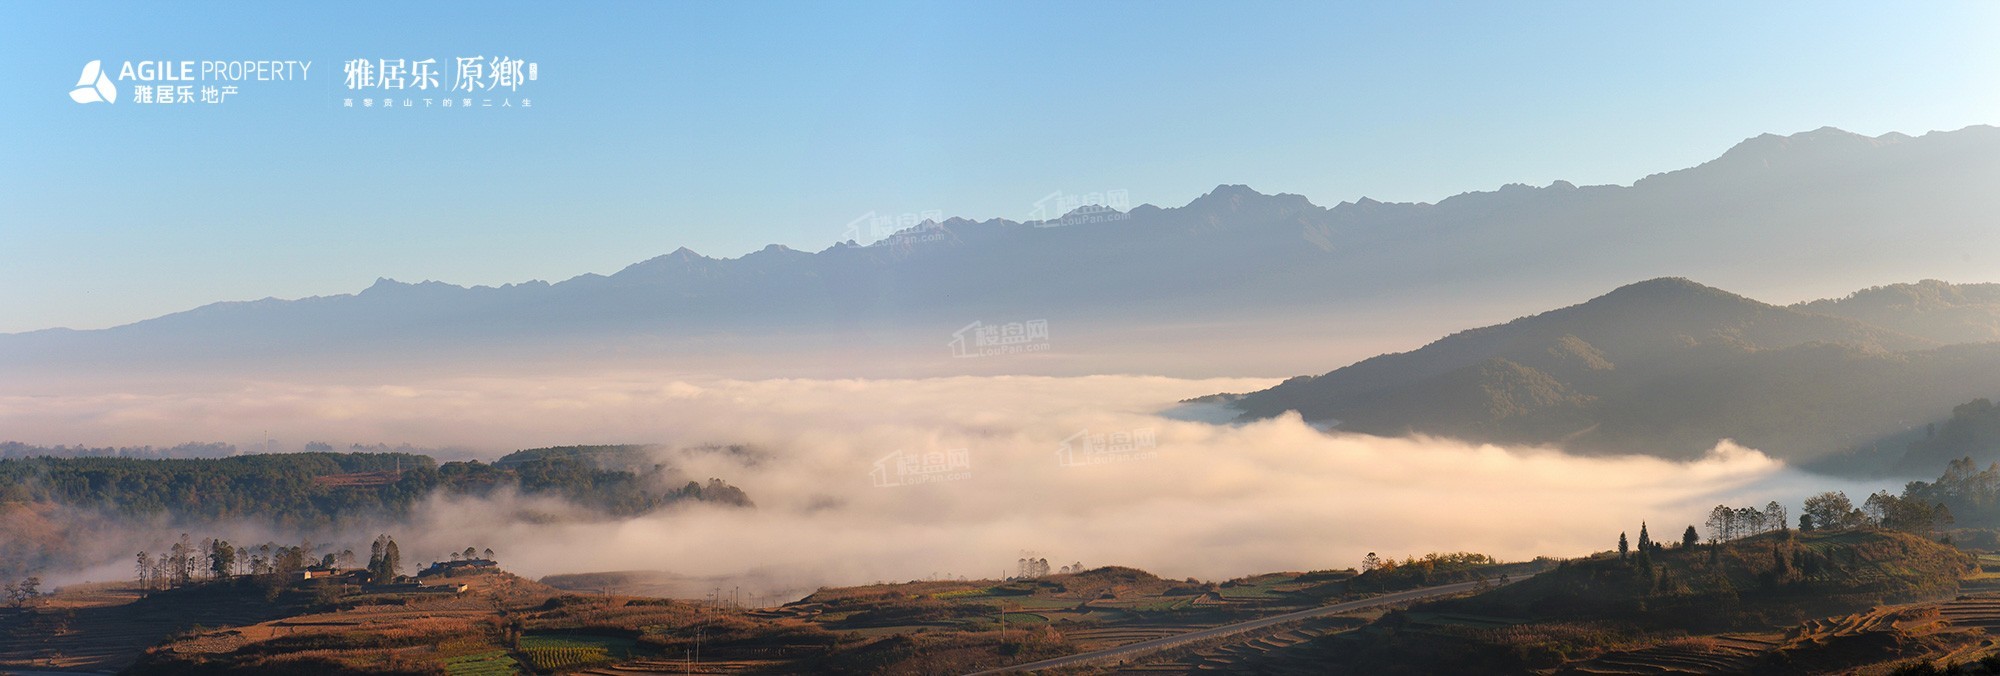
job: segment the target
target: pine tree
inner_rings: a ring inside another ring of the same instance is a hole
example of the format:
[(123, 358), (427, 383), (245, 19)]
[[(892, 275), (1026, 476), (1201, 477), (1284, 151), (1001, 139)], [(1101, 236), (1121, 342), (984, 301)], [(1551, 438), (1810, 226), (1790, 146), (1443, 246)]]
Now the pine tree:
[(215, 578), (219, 579), (228, 577), (236, 556), (234, 547), (225, 541), (219, 539), (212, 541), (210, 549), (210, 566), (211, 572)]
[(1642, 526), (1638, 540), (1638, 546), (1641, 551), (1650, 551), (1653, 547), (1653, 542), (1650, 538), (1646, 524), (1642, 520)]
[(1618, 543), (1618, 551), (1621, 560), (1625, 560), (1629, 552), (1629, 547), (1625, 533), (1621, 532)]
[(1681, 545), (1682, 548), (1690, 548), (1696, 546), (1699, 542), (1699, 536), (1698, 532), (1694, 526), (1688, 525), (1682, 536)]
[(379, 575), (381, 568), (384, 541), (387, 535), (379, 535), (371, 544), (370, 549), (371, 553), (367, 566), (368, 571), (373, 575)]
[(392, 579), (400, 576), (400, 555), (398, 546), (393, 538), (389, 538), (384, 546), (383, 561), (383, 567), (387, 578)]

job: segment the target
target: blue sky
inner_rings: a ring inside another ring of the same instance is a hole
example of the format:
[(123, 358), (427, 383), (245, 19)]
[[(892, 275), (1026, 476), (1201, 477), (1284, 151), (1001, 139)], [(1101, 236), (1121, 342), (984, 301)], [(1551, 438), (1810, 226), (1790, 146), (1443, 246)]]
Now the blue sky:
[[(1177, 206), (1224, 182), (1305, 195), (1324, 205), (1357, 198), (1427, 201), (1511, 182), (1619, 183), (1708, 160), (1744, 137), (1833, 126), (1875, 135), (2000, 122), (2000, 4), (1984, 3), (997, 3), (123, 4), (0, 3), (0, 226), (0, 331), (115, 325), (217, 301), (355, 292), (379, 277), (485, 285), (604, 272), (683, 246), (714, 256), (737, 256), (772, 242), (818, 251), (867, 212), (1027, 218), (1046, 194), (1127, 190), (1133, 201)], [(344, 60), (505, 55), (538, 63), (532, 109), (345, 109)], [(85, 62), (131, 60), (311, 59), (309, 81), (243, 83), (237, 98), (220, 105), (75, 104), (67, 95)]]

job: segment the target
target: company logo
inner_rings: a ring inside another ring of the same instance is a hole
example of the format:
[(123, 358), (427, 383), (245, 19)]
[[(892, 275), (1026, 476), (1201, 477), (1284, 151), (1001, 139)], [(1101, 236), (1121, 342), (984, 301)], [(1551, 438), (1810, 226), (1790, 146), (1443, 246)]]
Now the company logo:
[(81, 75), (70, 95), (75, 102), (85, 104), (97, 102), (116, 103), (118, 92), (116, 86), (102, 70), (101, 61), (93, 60), (85, 65)]

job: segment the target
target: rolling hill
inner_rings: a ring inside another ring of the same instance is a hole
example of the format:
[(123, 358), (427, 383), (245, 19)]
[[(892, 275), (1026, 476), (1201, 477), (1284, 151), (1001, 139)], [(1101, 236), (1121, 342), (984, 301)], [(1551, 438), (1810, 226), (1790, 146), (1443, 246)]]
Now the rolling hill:
[(1793, 307), (1804, 311), (1850, 318), (1947, 343), (1986, 342), (2000, 340), (2000, 284), (1977, 284), (1955, 285), (1936, 280), (1925, 280), (1916, 283), (1888, 285), (1866, 289), (1840, 299), (1828, 299), (1798, 304)]
[(1806, 532), (1774, 532), (1716, 545), (1664, 549), (1627, 558), (1609, 554), (1568, 561), (1531, 579), (1465, 598), (1428, 603), (1388, 616), (1359, 631), (1323, 638), (1303, 646), (1321, 665), (1338, 665), (1331, 673), (1409, 674), (1454, 672), (1620, 674), (1661, 673), (1854, 673), (1851, 668), (1877, 661), (1849, 653), (1831, 669), (1798, 670), (1782, 662), (1781, 648), (1796, 650), (1813, 639), (1842, 638), (1855, 632), (1826, 630), (1848, 616), (1827, 621), (1816, 618), (1868, 612), (1879, 604), (1947, 599), (1960, 589), (1961, 578), (1977, 572), (1974, 556), (1919, 536), (1880, 529)]
[[(1939, 340), (1964, 334), (1933, 330), (1925, 337), (1813, 310), (1826, 304), (1777, 307), (1682, 279), (1662, 278), (1629, 285), (1587, 302), (1493, 326), (1456, 333), (1411, 352), (1383, 355), (1313, 377), (1299, 377), (1235, 400), (1243, 419), (1260, 419), (1295, 410), (1307, 420), (1374, 435), (1427, 434), (1495, 442), (1558, 445), (1582, 452), (1643, 453), (1676, 458), (1697, 457), (1725, 437), (1791, 460), (1812, 460), (1856, 448), (1926, 423), (1969, 399), (1990, 395), (2000, 377), (2000, 343), (1947, 344)], [(1957, 297), (1981, 292), (1935, 283), (1933, 293)], [(1838, 307), (1859, 309), (1852, 297)], [(1964, 325), (1970, 310), (1949, 323)]]

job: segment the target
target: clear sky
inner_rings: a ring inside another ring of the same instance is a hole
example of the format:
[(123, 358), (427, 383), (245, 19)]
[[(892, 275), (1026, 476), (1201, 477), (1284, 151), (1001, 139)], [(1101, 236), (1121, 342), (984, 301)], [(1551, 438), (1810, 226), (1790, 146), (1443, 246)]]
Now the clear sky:
[[(774, 242), (816, 251), (839, 239), (858, 216), (925, 212), (1027, 219), (1046, 195), (1126, 190), (1133, 201), (1177, 206), (1224, 182), (1305, 195), (1324, 205), (1357, 198), (1428, 201), (1512, 182), (1617, 183), (1706, 161), (1744, 137), (1832, 126), (1874, 135), (2000, 122), (2000, 3), (1196, 3), (1151, 2), (262, 4), (0, 3), (0, 331), (116, 325), (216, 301), (356, 292), (379, 277), (486, 285), (609, 271), (681, 247), (732, 258)], [(345, 109), (344, 60), (511, 55), (538, 64), (538, 79), (519, 88), (532, 109)], [(86, 61), (312, 60), (306, 82), (247, 82), (224, 104), (135, 104), (125, 81), (117, 104), (76, 104), (69, 95)]]

